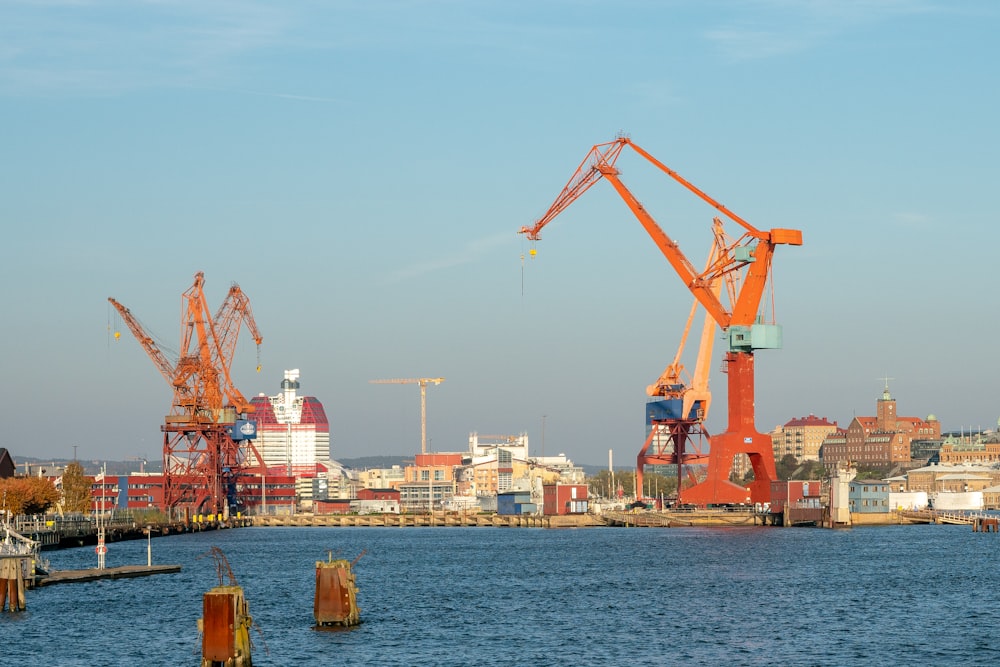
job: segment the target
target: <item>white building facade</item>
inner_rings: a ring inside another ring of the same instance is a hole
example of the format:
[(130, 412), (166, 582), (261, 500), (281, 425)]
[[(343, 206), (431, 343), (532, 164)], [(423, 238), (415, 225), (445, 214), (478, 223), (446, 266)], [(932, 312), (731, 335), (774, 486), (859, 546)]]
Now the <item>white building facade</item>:
[(285, 370), (280, 393), (273, 396), (259, 395), (251, 400), (255, 410), (252, 416), (257, 422), (257, 435), (255, 446), (269, 469), (278, 468), (291, 475), (314, 476), (316, 472), (316, 463), (330, 460), (330, 428), (322, 403), (314, 397), (298, 396), (299, 382), (299, 369)]

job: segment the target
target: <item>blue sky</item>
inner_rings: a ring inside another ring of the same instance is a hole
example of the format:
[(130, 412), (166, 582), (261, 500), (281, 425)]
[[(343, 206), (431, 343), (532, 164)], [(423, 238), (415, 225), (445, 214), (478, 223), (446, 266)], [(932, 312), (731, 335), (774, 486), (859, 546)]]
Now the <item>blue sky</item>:
[[(446, 377), (428, 390), (428, 435), (432, 451), (465, 450), (469, 434), (529, 433), (534, 453), (565, 453), (579, 463), (632, 465), (643, 438), (644, 390), (672, 359), (692, 299), (609, 184), (600, 182), (546, 229), (535, 258), (518, 230), (543, 214), (590, 147), (621, 132), (760, 229), (801, 228), (805, 245), (779, 248), (774, 262), (775, 306), (786, 347), (757, 355), (757, 424), (761, 432), (809, 412), (841, 423), (873, 412), (887, 376), (901, 415), (938, 415), (945, 430), (995, 426), (1000, 410), (995, 391), (995, 282), (1000, 91), (996, 73), (1000, 6), (991, 1), (893, 0), (586, 2), (110, 2), (0, 2), (0, 221), (2, 445), (20, 456), (93, 459), (160, 458), (162, 417), (170, 409), (171, 390), (125, 328), (118, 342), (108, 296), (123, 302), (166, 347), (178, 347), (180, 296), (202, 270), (213, 309), (234, 281), (248, 294), (264, 340), (259, 361), (244, 329), (232, 371), (244, 395), (276, 394), (285, 369), (301, 369), (301, 393), (320, 398), (330, 418), (335, 457), (415, 453), (420, 443), (418, 387), (369, 384), (377, 378)], [(697, 265), (707, 252), (712, 211), (633, 155), (619, 160), (625, 182)], [(725, 379), (716, 360), (709, 431), (725, 431)]]

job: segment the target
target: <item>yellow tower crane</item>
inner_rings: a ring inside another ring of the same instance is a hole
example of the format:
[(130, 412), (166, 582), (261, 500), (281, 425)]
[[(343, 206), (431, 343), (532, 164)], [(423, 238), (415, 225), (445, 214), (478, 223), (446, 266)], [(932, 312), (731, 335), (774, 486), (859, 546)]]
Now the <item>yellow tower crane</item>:
[(426, 441), (426, 388), (428, 384), (432, 384), (437, 385), (443, 382), (445, 378), (417, 378), (415, 379), (387, 379), (371, 380), (370, 382), (374, 384), (417, 384), (420, 386), (421, 404), (421, 454), (427, 454)]

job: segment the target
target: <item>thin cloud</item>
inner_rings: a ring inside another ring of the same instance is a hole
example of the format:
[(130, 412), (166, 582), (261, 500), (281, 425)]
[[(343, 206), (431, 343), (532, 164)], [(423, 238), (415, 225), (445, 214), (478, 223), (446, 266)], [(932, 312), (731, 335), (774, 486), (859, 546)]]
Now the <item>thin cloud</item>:
[(904, 16), (944, 10), (928, 0), (757, 0), (742, 5), (747, 11), (745, 17), (707, 31), (705, 35), (729, 60), (740, 61), (770, 58), (808, 50), (858, 26), (874, 24)]
[(911, 228), (927, 228), (933, 221), (931, 217), (924, 214), (913, 212), (897, 212), (892, 214), (892, 219), (900, 226)]
[(454, 255), (424, 262), (415, 263), (391, 273), (385, 277), (384, 283), (389, 284), (401, 282), (432, 273), (472, 263), (483, 257), (492, 248), (511, 243), (511, 234), (499, 234), (468, 242)]
[(96, 2), (8, 3), (0, 12), (0, 94), (99, 94), (161, 86), (175, 86), (222, 77), (238, 57), (279, 44), (290, 28), (290, 17), (278, 6), (241, 2), (201, 2), (140, 3)]
[(294, 94), (252, 90), (212, 86), (188, 86), (189, 88), (251, 96), (264, 97), (299, 101), (325, 103), (337, 103), (343, 101), (335, 98), (312, 96)]

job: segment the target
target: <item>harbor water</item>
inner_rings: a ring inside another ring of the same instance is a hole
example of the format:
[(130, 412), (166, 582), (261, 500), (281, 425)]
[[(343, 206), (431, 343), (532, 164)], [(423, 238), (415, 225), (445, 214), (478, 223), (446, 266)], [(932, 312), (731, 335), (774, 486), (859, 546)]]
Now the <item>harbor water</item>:
[[(245, 593), (255, 623), (253, 665), (507, 666), (518, 665), (1000, 665), (999, 535), (975, 533), (967, 526), (923, 525), (868, 527), (845, 530), (760, 528), (588, 529), (421, 528), (248, 528), (176, 535), (151, 540), (153, 564), (182, 564), (180, 574), (48, 586), (28, 591), (26, 612), (0, 614), (0, 665), (199, 665), (201, 652), (198, 628), (203, 593), (221, 582), (210, 548), (220, 547)], [(312, 609), (316, 560), (325, 560), (330, 550), (334, 558), (359, 559), (355, 566), (362, 625), (334, 631), (313, 629)], [(44, 552), (54, 570), (97, 566), (93, 547)], [(147, 541), (108, 544), (107, 566), (146, 564)]]

